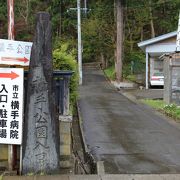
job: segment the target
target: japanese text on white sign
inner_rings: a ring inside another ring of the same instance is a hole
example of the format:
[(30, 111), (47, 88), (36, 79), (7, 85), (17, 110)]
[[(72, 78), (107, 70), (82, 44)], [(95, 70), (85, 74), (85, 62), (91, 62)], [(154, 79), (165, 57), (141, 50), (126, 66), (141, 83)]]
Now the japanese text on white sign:
[(24, 86), (23, 88), (24, 74), (23, 69), (19, 68), (0, 68), (0, 143), (3, 144), (21, 144), (22, 142), (22, 132), (23, 112), (23, 92)]
[(29, 66), (31, 50), (32, 46), (32, 43), (30, 42), (26, 42), (18, 41), (8, 40), (0, 39), (0, 64), (17, 65), (25, 66)]

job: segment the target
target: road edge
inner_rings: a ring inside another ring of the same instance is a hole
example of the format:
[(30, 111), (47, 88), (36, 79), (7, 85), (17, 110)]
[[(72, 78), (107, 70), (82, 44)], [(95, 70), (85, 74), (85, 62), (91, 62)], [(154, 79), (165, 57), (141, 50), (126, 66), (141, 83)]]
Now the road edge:
[(90, 162), (88, 163), (91, 164), (92, 168), (91, 167), (92, 171), (92, 174), (101, 174), (100, 172), (104, 171), (101, 169), (104, 169), (104, 166), (101, 166), (101, 168), (99, 168), (98, 161), (95, 160), (93, 156), (90, 152), (87, 145), (85, 138), (85, 134), (83, 128), (83, 121), (81, 113), (80, 108), (78, 101), (79, 100), (76, 100), (77, 112), (79, 124), (80, 131), (83, 143), (84, 151), (86, 162)]

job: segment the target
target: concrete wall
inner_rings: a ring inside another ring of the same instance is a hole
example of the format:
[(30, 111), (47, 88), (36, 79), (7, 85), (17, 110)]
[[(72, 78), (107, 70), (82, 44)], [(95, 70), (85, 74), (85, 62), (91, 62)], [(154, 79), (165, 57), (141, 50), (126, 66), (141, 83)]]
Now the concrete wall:
[(180, 105), (180, 53), (175, 53), (166, 57), (164, 61), (164, 75), (165, 77), (164, 82), (165, 80), (164, 89), (164, 101), (168, 104), (173, 103), (177, 103), (175, 104)]

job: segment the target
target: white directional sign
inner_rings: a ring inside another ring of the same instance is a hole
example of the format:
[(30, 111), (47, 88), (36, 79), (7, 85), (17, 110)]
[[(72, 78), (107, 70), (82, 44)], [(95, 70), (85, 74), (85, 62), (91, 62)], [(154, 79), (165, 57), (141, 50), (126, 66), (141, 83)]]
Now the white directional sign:
[(20, 41), (8, 40), (0, 39), (0, 64), (15, 65), (28, 66), (30, 61), (30, 56), (31, 52), (32, 44), (31, 42), (26, 42)]
[(180, 15), (179, 13), (179, 18), (178, 29), (177, 34), (176, 47), (176, 51), (179, 52), (180, 52)]
[(0, 68), (0, 143), (3, 144), (21, 144), (22, 142), (22, 132), (23, 112), (23, 93), (24, 85), (23, 87), (24, 77), (24, 70), (21, 68)]

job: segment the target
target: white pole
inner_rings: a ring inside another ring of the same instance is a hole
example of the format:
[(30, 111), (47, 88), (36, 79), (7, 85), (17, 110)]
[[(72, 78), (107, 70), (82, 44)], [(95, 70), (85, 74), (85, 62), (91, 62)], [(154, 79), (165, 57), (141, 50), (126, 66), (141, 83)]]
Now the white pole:
[(85, 12), (85, 16), (87, 16), (87, 0), (84, 0), (84, 4)]
[(149, 64), (148, 66), (149, 62), (149, 55), (146, 51), (146, 89), (148, 89), (148, 84), (149, 80), (148, 76), (149, 72)]
[(78, 23), (78, 63), (79, 77), (79, 85), (82, 85), (82, 55), (81, 40), (81, 13), (80, 4), (80, 0), (77, 0), (77, 9)]
[(176, 46), (176, 52), (180, 52), (180, 14), (179, 12), (179, 16), (178, 29), (177, 33)]

